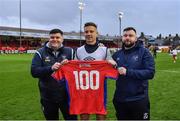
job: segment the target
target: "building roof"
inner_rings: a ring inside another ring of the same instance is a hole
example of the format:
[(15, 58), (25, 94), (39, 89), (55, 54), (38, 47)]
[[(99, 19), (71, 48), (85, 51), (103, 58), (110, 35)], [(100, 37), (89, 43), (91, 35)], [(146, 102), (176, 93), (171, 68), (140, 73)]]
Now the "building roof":
[[(25, 28), (21, 28), (21, 36), (27, 37), (42, 38), (48, 38), (49, 36), (49, 32), (50, 30), (33, 29)], [(14, 27), (12, 27), (0, 26), (0, 35), (11, 36), (20, 36), (20, 28)], [(76, 32), (64, 32), (64, 39), (77, 40), (81, 39), (80, 38), (80, 34)], [(112, 41), (116, 39), (118, 39), (118, 37), (114, 36), (109, 36), (99, 35), (99, 39), (101, 40)], [(83, 41), (85, 39), (83, 35), (82, 37)]]

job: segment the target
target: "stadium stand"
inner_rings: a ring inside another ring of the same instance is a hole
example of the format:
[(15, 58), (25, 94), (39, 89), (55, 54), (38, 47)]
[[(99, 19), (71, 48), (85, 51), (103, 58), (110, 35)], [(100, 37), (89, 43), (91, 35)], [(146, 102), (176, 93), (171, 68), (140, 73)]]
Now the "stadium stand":
[[(21, 29), (21, 42), (20, 39), (20, 29), (15, 27), (10, 27), (0, 26), (0, 52), (3, 53), (24, 53), (28, 51), (29, 50), (35, 50), (39, 48), (48, 40), (48, 36), (49, 30), (48, 30), (28, 29), (24, 28)], [(79, 33), (73, 32), (64, 32), (64, 45), (67, 46), (74, 48), (80, 46)], [(105, 35), (99, 35), (99, 41), (109, 48), (117, 48), (117, 43), (118, 37), (114, 36), (108, 36), (110, 35), (103, 36)], [(81, 44), (83, 44), (85, 40), (84, 41), (84, 37), (82, 37)], [(35, 51), (31, 51), (29, 52), (33, 52)]]

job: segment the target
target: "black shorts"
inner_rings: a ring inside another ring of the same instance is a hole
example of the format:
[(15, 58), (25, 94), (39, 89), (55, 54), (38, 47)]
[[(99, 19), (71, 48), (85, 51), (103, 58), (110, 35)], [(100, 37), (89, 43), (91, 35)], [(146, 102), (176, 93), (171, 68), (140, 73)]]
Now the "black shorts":
[(118, 120), (150, 120), (150, 103), (148, 99), (143, 99), (141, 100), (136, 101), (122, 102), (118, 102), (115, 100), (113, 100), (113, 102), (116, 112), (116, 116)]

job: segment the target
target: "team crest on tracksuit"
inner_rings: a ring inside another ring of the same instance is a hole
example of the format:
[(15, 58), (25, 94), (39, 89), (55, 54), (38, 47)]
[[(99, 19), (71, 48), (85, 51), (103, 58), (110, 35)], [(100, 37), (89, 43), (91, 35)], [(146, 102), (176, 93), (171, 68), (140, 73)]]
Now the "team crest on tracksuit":
[(50, 57), (48, 56), (45, 57), (45, 62), (50, 62)]
[(138, 61), (138, 57), (139, 59), (138, 55), (135, 55), (132, 57), (134, 61)]

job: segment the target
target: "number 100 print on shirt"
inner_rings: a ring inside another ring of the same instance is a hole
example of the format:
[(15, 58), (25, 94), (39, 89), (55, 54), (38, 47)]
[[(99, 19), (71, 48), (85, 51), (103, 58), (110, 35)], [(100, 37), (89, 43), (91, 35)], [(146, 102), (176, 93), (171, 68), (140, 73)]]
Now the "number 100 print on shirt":
[(80, 61), (71, 60), (68, 64), (64, 65), (57, 71), (52, 75), (57, 81), (61, 81), (65, 79), (66, 83), (67, 90), (69, 95), (70, 114), (85, 114), (83, 113), (90, 114), (107, 114), (106, 107), (107, 88), (106, 81), (109, 78), (116, 80), (118, 75), (118, 74), (117, 70), (112, 67), (113, 66), (109, 64), (105, 61)]

